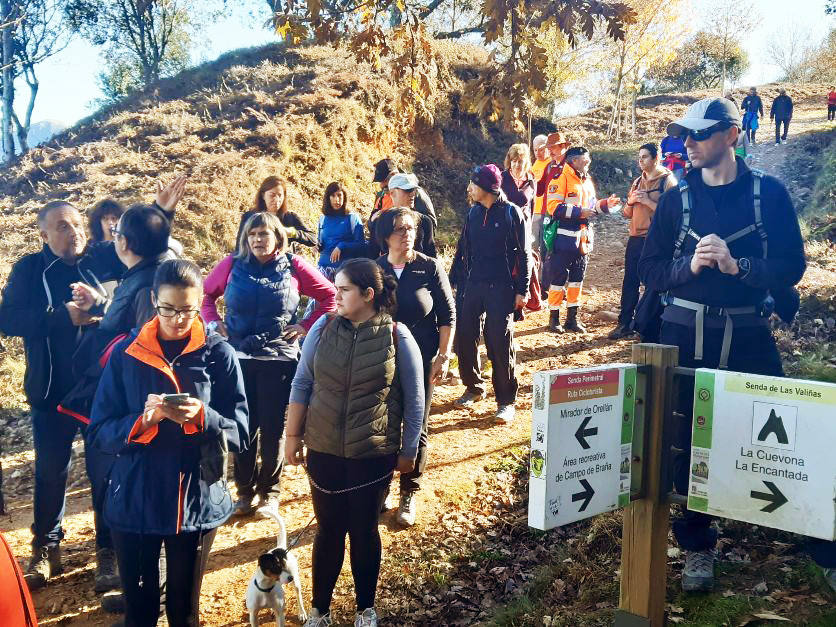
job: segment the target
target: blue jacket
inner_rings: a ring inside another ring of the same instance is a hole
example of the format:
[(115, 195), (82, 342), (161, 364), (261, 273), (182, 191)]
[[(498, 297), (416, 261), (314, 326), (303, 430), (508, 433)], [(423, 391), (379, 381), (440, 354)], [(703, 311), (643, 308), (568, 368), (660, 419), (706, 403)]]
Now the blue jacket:
[[(217, 334), (206, 335), (202, 321), (197, 317), (193, 323), (190, 340), (179, 357), (170, 364), (165, 358), (157, 338), (159, 319), (155, 317), (116, 346), (103, 374), (95, 399), (87, 437), (95, 453), (116, 456), (107, 481), (103, 507), (105, 520), (115, 530), (130, 533), (166, 535), (214, 528), (224, 523), (233, 509), (226, 479), (227, 451), (240, 452), (248, 439), (248, 413), (242, 374), (233, 349)], [(200, 425), (187, 424), (182, 427), (166, 419), (141, 434), (137, 434), (148, 393), (186, 393), (204, 402)]]
[[(320, 216), (318, 235), (320, 254), (318, 265), (322, 268), (336, 268), (344, 261), (351, 258), (363, 257), (365, 253), (365, 244), (364, 227), (360, 216), (353, 212), (343, 216)], [(334, 249), (339, 246), (341, 253), (340, 260), (336, 263), (330, 262), (330, 257)]]
[(263, 265), (251, 255), (247, 259), (235, 258), (224, 294), (226, 309), (225, 321), (229, 334), (229, 341), (236, 349), (255, 357), (272, 357), (283, 356), (294, 360), (298, 352), (296, 343), (288, 344), (281, 339), (286, 325), (294, 323), (300, 299), (299, 293), (291, 283), (292, 274), (291, 255), (283, 254)]

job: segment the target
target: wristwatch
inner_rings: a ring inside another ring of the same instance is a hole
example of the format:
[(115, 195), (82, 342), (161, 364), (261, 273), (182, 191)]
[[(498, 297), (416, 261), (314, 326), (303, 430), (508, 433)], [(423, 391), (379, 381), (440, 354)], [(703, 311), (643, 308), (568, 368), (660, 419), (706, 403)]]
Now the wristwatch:
[(741, 279), (745, 278), (749, 273), (751, 269), (751, 265), (750, 258), (742, 257), (737, 260), (738, 270), (739, 268), (738, 278)]

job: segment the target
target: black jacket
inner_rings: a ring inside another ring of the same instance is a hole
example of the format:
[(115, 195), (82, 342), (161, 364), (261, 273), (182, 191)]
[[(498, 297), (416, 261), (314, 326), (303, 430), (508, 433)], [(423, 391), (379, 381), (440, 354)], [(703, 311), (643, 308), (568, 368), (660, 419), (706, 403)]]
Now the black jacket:
[(396, 277), (398, 284), (396, 298), (398, 306), (394, 320), (407, 326), (418, 344), (424, 363), (436, 356), (439, 345), (439, 328), (443, 326), (455, 326), (455, 302), (447, 276), (438, 260), (429, 257), (417, 252), (415, 259), (406, 264), (399, 279), (385, 255), (376, 261), (386, 273)]
[(462, 281), (512, 282), (516, 294), (527, 295), (532, 268), (531, 259), (532, 246), (531, 237), (521, 208), (508, 202), (501, 193), (495, 202), (489, 209), (477, 203), (469, 209), (458, 243), (456, 252), (449, 275), (451, 284), (460, 288), (464, 286)]
[(790, 97), (786, 95), (780, 95), (774, 99), (770, 111), (770, 119), (787, 120), (791, 120), (793, 112), (793, 103)]
[(24, 388), (29, 404), (35, 408), (54, 411), (58, 403), (73, 385), (72, 361), (79, 341), (90, 329), (80, 329), (72, 325), (65, 303), (71, 300), (71, 282), (83, 282), (96, 286), (119, 278), (124, 268), (116, 256), (112, 242), (92, 244), (74, 266), (65, 265), (45, 244), (41, 251), (24, 256), (14, 264), (3, 291), (3, 298), (0, 304), (0, 333), (23, 338), (26, 363)]
[[(647, 288), (661, 293), (670, 290), (670, 295), (715, 307), (743, 307), (763, 303), (769, 289), (787, 288), (799, 282), (806, 268), (802, 237), (793, 205), (786, 188), (775, 177), (763, 176), (761, 186), (763, 224), (768, 237), (768, 257), (764, 260), (761, 242), (756, 230), (728, 245), (735, 260), (745, 256), (751, 260), (751, 271), (743, 278), (725, 274), (714, 268), (704, 268), (696, 276), (690, 271), (690, 263), (698, 240), (686, 236), (680, 257), (674, 261), (673, 256), (682, 216), (681, 191), (677, 188), (667, 191), (661, 197), (648, 233), (639, 265), (639, 275)], [(737, 158), (738, 175), (725, 194), (722, 206), (717, 207), (703, 182), (700, 169), (691, 170), (686, 176), (692, 196), (690, 227), (700, 237), (713, 233), (725, 238), (754, 223), (753, 200), (753, 175), (742, 159)], [(669, 319), (667, 310), (664, 319)]]
[(741, 109), (743, 112), (758, 113), (763, 117), (763, 105), (760, 96), (756, 95), (747, 95), (743, 100), (741, 104)]

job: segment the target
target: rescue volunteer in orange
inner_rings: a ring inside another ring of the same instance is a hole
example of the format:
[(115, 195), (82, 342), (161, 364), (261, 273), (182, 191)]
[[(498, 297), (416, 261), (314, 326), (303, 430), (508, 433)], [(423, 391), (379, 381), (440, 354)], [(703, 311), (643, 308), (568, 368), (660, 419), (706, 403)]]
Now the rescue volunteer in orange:
[[(540, 253), (541, 264), (540, 283), (542, 287), (543, 299), (547, 298), (548, 280), (548, 251), (543, 245), (543, 224), (545, 216), (552, 214), (557, 204), (555, 199), (556, 185), (564, 166), (564, 157), (570, 145), (563, 134), (558, 131), (547, 136), (545, 147), (550, 159), (539, 176), (536, 176), (537, 184), (534, 213), (532, 223), (532, 230), (533, 246)], [(542, 159), (542, 155), (537, 153), (538, 164)]]
[(647, 143), (640, 147), (638, 155), (638, 164), (641, 174), (632, 184), (622, 214), (629, 219), (629, 237), (625, 252), (625, 263), (618, 324), (614, 330), (607, 336), (611, 339), (620, 339), (633, 333), (632, 325), (634, 313), (639, 300), (640, 281), (638, 275), (638, 264), (651, 221), (662, 193), (678, 185), (672, 172), (659, 164), (659, 151), (656, 143)]
[[(544, 241), (549, 245), (549, 262), (548, 275), (550, 283), (548, 298), (550, 310), (550, 330), (554, 332), (572, 331), (585, 332), (585, 328), (577, 319), (578, 307), (589, 254), (592, 250), (594, 238), (590, 218), (602, 212), (609, 213), (620, 209), (620, 199), (614, 195), (598, 201), (593, 183), (589, 177), (590, 153), (585, 147), (572, 147), (565, 153), (565, 165), (558, 181), (549, 185), (547, 200), (548, 222), (544, 221)], [(560, 326), (560, 307), (565, 299), (567, 306), (567, 317), (565, 326)]]
[(117, 345), (103, 373), (93, 405), (89, 435), (92, 448), (115, 456), (104, 497), (103, 512), (113, 538), (125, 599), (125, 625), (156, 626), (160, 600), (158, 560), (163, 543), (166, 555), (166, 613), (170, 627), (198, 626), (200, 587), (216, 528), (228, 519), (234, 506), (226, 483), (227, 451), (239, 452), (248, 439), (248, 417), (243, 378), (234, 350), (218, 333), (207, 333), (199, 314), (203, 289), (200, 268), (183, 259), (162, 262), (154, 278), (152, 299), (157, 315)]

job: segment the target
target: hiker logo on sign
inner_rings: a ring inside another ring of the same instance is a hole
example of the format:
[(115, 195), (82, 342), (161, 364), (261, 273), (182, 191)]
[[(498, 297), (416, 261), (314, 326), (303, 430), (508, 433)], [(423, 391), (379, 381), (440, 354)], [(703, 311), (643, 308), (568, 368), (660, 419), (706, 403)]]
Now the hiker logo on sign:
[(765, 402), (753, 401), (752, 445), (785, 450), (795, 450), (797, 415), (798, 411), (797, 407)]

